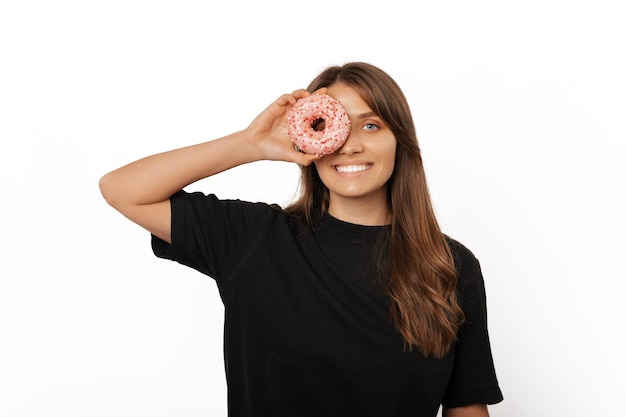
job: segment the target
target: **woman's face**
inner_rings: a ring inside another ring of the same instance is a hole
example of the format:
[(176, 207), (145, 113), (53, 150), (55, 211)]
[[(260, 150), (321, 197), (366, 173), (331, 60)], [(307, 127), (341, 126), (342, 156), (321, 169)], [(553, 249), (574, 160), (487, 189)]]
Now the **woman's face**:
[(345, 143), (339, 150), (314, 162), (321, 179), (330, 192), (330, 207), (331, 215), (333, 205), (347, 203), (387, 205), (387, 183), (394, 169), (396, 148), (396, 140), (394, 135), (381, 118), (377, 115), (373, 111), (353, 88), (341, 83), (336, 83), (327, 88), (326, 93), (340, 102), (348, 114), (351, 124), (350, 133)]

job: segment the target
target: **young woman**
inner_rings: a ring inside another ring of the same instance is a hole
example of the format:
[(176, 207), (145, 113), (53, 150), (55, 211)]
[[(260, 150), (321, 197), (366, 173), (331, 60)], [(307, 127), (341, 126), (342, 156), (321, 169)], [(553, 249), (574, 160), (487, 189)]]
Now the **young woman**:
[[(394, 80), (378, 68), (362, 62), (326, 68), (306, 89), (281, 96), (243, 130), (215, 140), (147, 157), (104, 175), (99, 186), (108, 203), (152, 234), (154, 254), (192, 267), (216, 280), (225, 308), (224, 346), (230, 416), (435, 416), (442, 405), (444, 417), (488, 416), (487, 405), (502, 401), (493, 363), (487, 328), (485, 292), (479, 263), (467, 248), (442, 233), (433, 214), (413, 121), (405, 97)], [(291, 161), (302, 166), (301, 197), (289, 207), (232, 200), (221, 200), (213, 195), (181, 190), (191, 183), (239, 165), (261, 160)], [(341, 148), (329, 156), (318, 157), (295, 150), (287, 131), (287, 113), (301, 97), (324, 93), (339, 101), (350, 117), (350, 134)]]

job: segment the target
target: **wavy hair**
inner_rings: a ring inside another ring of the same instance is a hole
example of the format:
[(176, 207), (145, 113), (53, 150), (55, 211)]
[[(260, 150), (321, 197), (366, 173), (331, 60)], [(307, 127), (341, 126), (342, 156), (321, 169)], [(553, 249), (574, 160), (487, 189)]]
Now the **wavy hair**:
[[(424, 355), (439, 358), (446, 355), (456, 340), (458, 330), (464, 319), (464, 314), (458, 303), (456, 291), (458, 279), (450, 249), (436, 219), (428, 189), (415, 127), (407, 100), (397, 83), (384, 71), (370, 64), (361, 62), (352, 62), (343, 65), (328, 67), (313, 80), (306, 89), (311, 92), (341, 82), (355, 89), (374, 112), (386, 122), (395, 136), (397, 143), (395, 168), (388, 182), (388, 200), (391, 217), (391, 232), (383, 248), (385, 255), (379, 263), (384, 289), (390, 300), (390, 315), (408, 350), (416, 348)], [(329, 192), (318, 175), (315, 165), (302, 166), (299, 198), (285, 210), (313, 224), (329, 209)]]

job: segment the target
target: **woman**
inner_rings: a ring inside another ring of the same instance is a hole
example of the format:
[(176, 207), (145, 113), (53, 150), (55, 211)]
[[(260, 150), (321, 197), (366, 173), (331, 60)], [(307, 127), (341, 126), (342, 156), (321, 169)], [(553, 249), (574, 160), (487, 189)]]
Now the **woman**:
[[(109, 204), (152, 233), (155, 255), (182, 263), (214, 278), (225, 306), (224, 350), (228, 387), (229, 416), (435, 416), (441, 406), (446, 417), (488, 416), (487, 405), (503, 400), (494, 370), (487, 329), (484, 286), (479, 263), (469, 250), (440, 231), (431, 206), (413, 121), (405, 97), (395, 82), (383, 71), (364, 62), (326, 68), (306, 89), (281, 96), (243, 130), (218, 139), (144, 158), (103, 176), (99, 187)], [(302, 166), (301, 197), (286, 209), (262, 203), (219, 200), (216, 196), (181, 191), (186, 185), (236, 166), (260, 160), (291, 161)], [(311, 94), (328, 94), (342, 104), (351, 121), (350, 133), (344, 145), (332, 155), (317, 157), (296, 151), (287, 133), (287, 114), (296, 101)]]

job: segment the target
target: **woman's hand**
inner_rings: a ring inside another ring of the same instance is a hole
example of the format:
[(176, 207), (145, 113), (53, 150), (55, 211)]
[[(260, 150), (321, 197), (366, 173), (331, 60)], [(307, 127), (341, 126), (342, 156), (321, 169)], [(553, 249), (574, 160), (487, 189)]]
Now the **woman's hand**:
[(308, 91), (303, 89), (299, 89), (290, 94), (285, 94), (280, 97), (255, 118), (249, 126), (242, 132), (245, 143), (253, 149), (258, 155), (258, 159), (265, 160), (273, 160), (293, 162), (303, 165), (308, 165), (319, 157), (303, 153), (296, 150), (290, 139), (288, 131), (288, 121), (287, 116), (291, 108), (299, 99), (311, 95)]

